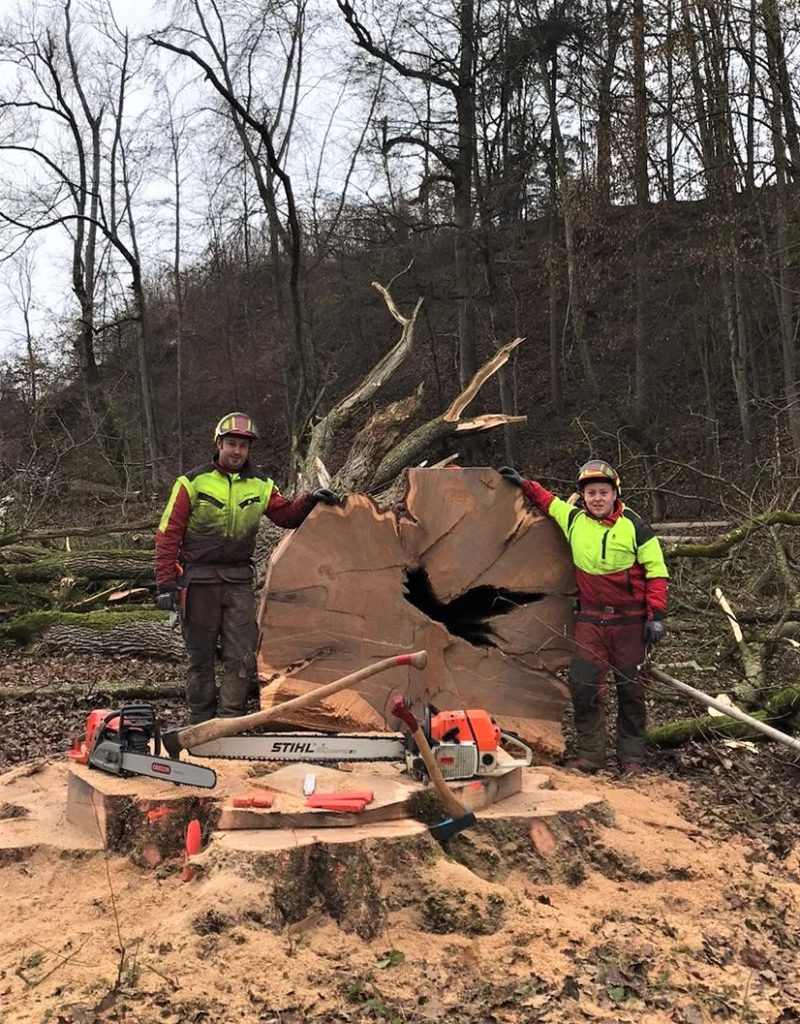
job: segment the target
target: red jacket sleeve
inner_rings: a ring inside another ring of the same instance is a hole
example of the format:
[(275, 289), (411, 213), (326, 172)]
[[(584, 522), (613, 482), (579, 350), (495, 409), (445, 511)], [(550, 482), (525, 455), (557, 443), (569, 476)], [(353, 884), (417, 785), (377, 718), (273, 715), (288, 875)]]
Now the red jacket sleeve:
[(185, 487), (180, 485), (170, 500), (170, 504), (164, 514), (156, 534), (155, 553), (155, 580), (158, 587), (167, 586), (175, 583), (177, 575), (176, 567), (191, 507), (189, 495)]
[(645, 578), (645, 598), (649, 619), (663, 619), (667, 613), (668, 587), (668, 579), (663, 577)]
[(316, 504), (315, 499), (308, 493), (302, 493), (292, 501), (285, 498), (274, 488), (264, 514), (277, 525), (284, 528), (296, 528), (304, 521)]
[(527, 499), (539, 509), (543, 514), (546, 514), (555, 496), (536, 481), (532, 480), (524, 480), (521, 486), (523, 493)]

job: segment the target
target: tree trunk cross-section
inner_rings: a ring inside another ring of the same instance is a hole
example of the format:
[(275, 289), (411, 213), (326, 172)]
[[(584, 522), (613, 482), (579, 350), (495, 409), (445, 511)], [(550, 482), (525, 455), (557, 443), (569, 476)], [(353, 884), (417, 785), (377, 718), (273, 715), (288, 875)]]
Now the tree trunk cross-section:
[[(364, 713), (365, 701), (390, 730), (398, 726), (388, 713), (390, 698), (404, 692), (419, 713), (427, 701), (443, 708), (487, 708), (504, 729), (515, 731), (546, 753), (557, 754), (564, 748), (560, 724), (568, 693), (555, 672), (570, 659), (574, 572), (568, 548), (558, 528), (529, 507), (519, 491), (490, 469), (447, 469), (410, 469), (403, 512), (383, 511), (367, 495), (350, 495), (342, 508), (318, 507), (298, 531), (285, 535), (272, 555), (259, 611), (258, 667), (265, 707), (285, 698), (292, 676), (319, 686), (395, 653), (426, 648), (430, 662), (423, 672), (400, 667), (366, 680), (355, 694), (345, 690), (347, 729), (360, 721), (364, 730), (376, 729), (376, 714)], [(330, 711), (317, 717), (309, 707), (309, 727), (340, 728)]]

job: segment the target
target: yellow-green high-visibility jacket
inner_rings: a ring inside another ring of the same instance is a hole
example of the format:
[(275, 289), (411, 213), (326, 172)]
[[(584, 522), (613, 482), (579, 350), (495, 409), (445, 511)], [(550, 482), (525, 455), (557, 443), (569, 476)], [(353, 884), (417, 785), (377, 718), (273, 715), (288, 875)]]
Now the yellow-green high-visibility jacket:
[(281, 496), (271, 479), (259, 473), (247, 461), (239, 473), (226, 473), (214, 462), (184, 474), (177, 479), (161, 518), (156, 537), (156, 584), (163, 586), (175, 582), (178, 562), (186, 570), (189, 581), (216, 580), (249, 580), (252, 575), (252, 561), (260, 519), (264, 514), (279, 526), (298, 527), (314, 506), (314, 498), (304, 493), (291, 502)]
[(636, 617), (662, 618), (666, 615), (668, 592), (668, 572), (660, 544), (651, 526), (636, 513), (618, 500), (611, 515), (605, 520), (595, 519), (579, 506), (574, 506), (556, 497), (535, 481), (527, 480), (522, 485), (523, 493), (544, 513), (553, 519), (563, 531), (569, 544), (575, 566), (581, 613), (607, 618), (614, 617), (630, 618), (635, 621)]

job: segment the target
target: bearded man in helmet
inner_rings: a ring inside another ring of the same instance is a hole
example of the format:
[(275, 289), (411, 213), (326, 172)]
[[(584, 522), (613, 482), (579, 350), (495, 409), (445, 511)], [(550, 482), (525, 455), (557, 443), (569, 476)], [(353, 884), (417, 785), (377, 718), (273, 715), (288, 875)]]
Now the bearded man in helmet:
[(620, 480), (615, 470), (603, 460), (591, 460), (579, 469), (577, 483), (582, 501), (575, 506), (557, 497), (533, 480), (524, 479), (513, 467), (503, 467), (498, 471), (506, 480), (519, 487), (530, 502), (556, 522), (567, 538), (575, 565), (578, 597), (569, 680), (575, 720), (577, 754), (566, 763), (580, 771), (595, 772), (604, 766), (606, 757), (606, 730), (604, 709), (607, 672), (613, 670), (618, 700), (617, 731), (617, 758), (623, 775), (638, 773), (645, 756), (646, 711), (644, 689), (639, 666), (644, 662), (648, 645), (660, 643), (665, 634), (668, 588), (668, 573), (659, 542), (649, 524), (622, 502)]
[[(182, 613), (183, 631), (189, 662), (186, 691), (190, 725), (216, 717), (243, 716), (255, 671), (256, 628), (252, 562), (260, 520), (263, 514), (280, 527), (297, 528), (319, 501), (339, 505), (340, 498), (327, 488), (303, 494), (291, 502), (280, 495), (272, 480), (255, 470), (248, 456), (259, 434), (251, 417), (236, 411), (220, 419), (214, 434), (216, 450), (212, 461), (177, 478), (165, 508), (156, 535), (155, 570), (158, 608)], [(216, 648), (220, 640), (224, 673), (217, 699), (215, 676)]]

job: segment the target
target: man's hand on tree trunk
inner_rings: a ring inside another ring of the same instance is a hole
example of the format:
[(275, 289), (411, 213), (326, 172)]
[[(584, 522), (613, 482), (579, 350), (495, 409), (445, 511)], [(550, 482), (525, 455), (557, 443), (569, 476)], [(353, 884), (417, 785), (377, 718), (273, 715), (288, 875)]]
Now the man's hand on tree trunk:
[(525, 480), (523, 477), (518, 471), (512, 467), (506, 466), (502, 466), (498, 471), (501, 476), (510, 483), (521, 488)]
[(317, 503), (322, 502), (329, 505), (341, 505), (343, 500), (341, 497), (331, 490), (326, 488), (321, 488), (312, 492), (311, 496)]

